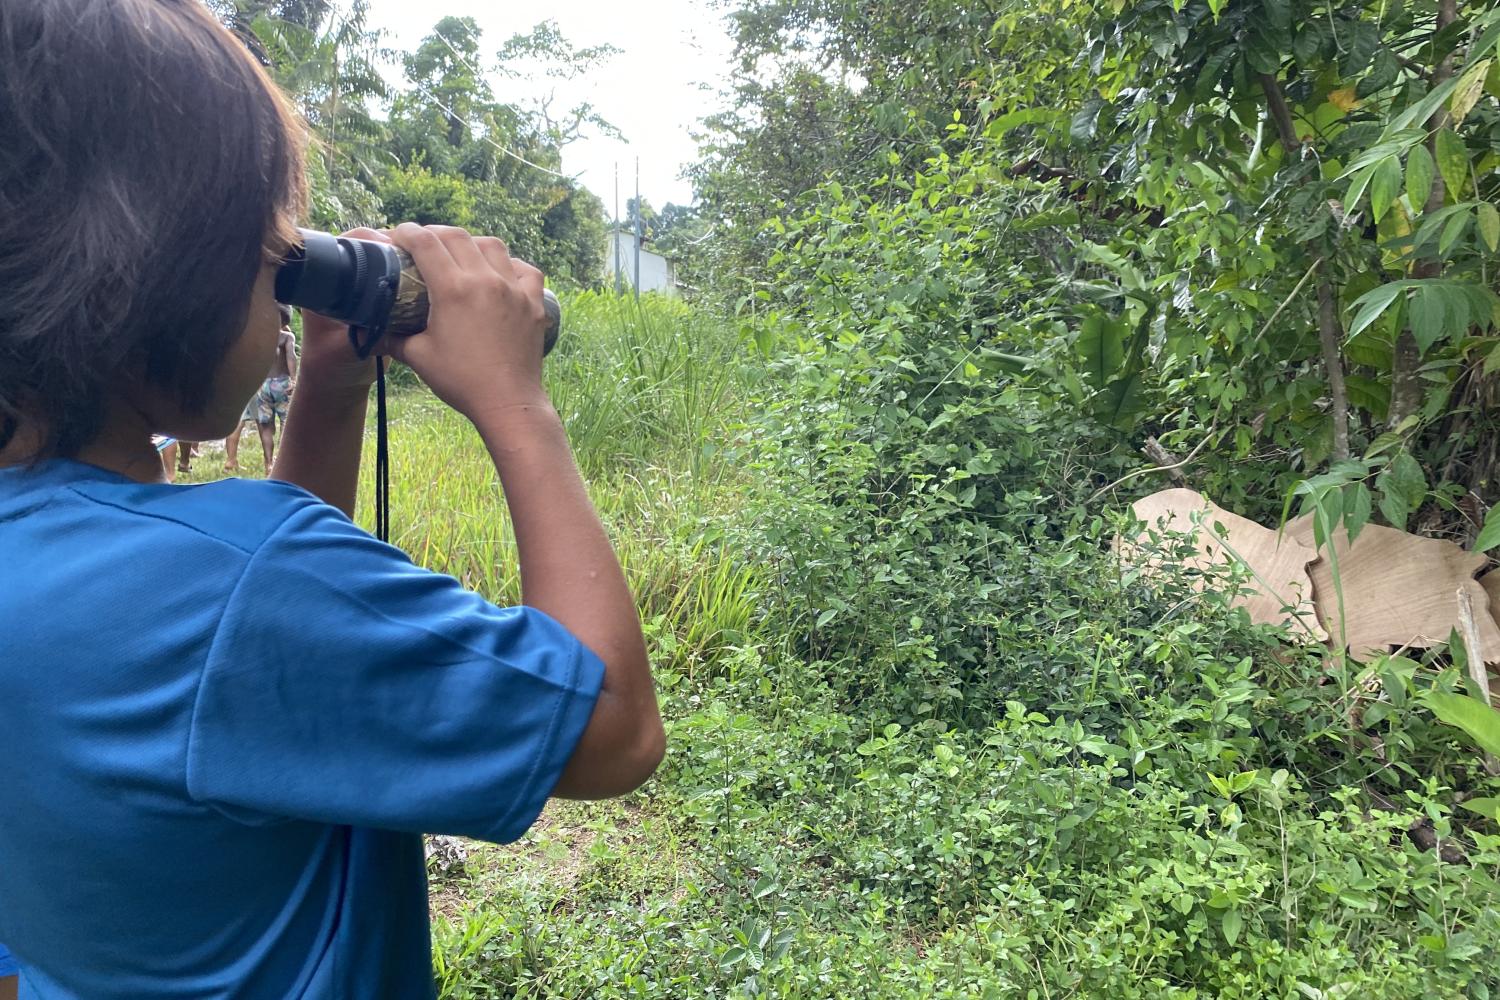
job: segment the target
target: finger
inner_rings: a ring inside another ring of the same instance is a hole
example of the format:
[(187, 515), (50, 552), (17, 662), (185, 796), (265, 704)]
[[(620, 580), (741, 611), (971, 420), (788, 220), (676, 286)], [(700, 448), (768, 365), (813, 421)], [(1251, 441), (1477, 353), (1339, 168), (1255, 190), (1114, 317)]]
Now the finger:
[(358, 227), (340, 234), (345, 237), (388, 243), (392, 242), (388, 231), (377, 230), (367, 227)]
[(542, 271), (529, 263), (511, 258), (516, 282), (528, 301), (533, 303), (540, 307), (542, 300), (545, 283), (545, 277)]
[(451, 295), (459, 276), (459, 268), (443, 240), (429, 229), (410, 222), (400, 224), (390, 233), (392, 242), (404, 249), (411, 255), (427, 286), (440, 295), (446, 287)]
[(430, 226), (429, 229), (435, 232), (442, 241), (452, 257), (462, 270), (469, 272), (479, 272), (486, 268), (485, 259), (475, 245), (475, 239), (464, 228), (447, 226)]
[(498, 238), (486, 236), (475, 239), (476, 245), (491, 268), (503, 276), (510, 277), (514, 274), (511, 257), (506, 243)]

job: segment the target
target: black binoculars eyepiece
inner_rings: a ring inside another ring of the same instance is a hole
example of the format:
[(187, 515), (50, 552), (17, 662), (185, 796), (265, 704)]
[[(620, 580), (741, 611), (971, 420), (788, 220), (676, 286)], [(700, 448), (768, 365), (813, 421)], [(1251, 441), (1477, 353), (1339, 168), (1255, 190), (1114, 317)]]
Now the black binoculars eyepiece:
[[(392, 244), (300, 229), (301, 245), (294, 248), (279, 268), (275, 283), (275, 298), (283, 304), (304, 308), (348, 324), (355, 349), (363, 357), (369, 355), (383, 335), (407, 336), (419, 333), (427, 326), (429, 304), (426, 286), (409, 253)], [(561, 331), (561, 308), (555, 294), (544, 289), (544, 304), (550, 321), (544, 341), (544, 354), (551, 352)]]

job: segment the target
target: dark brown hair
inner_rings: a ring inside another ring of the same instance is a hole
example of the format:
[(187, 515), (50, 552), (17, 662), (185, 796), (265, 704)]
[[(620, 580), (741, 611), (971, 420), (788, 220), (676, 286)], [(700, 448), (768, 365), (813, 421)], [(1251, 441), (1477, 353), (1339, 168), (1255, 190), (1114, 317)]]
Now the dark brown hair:
[(244, 328), (253, 284), (267, 256), (284, 253), (305, 200), (302, 157), (304, 134), (275, 85), (242, 45), (195, 0), (0, 0), (0, 448), (22, 420), (35, 422), (45, 437), (39, 457), (74, 454), (100, 431), (106, 389), (124, 373), (141, 374), (195, 412), (211, 397), (213, 373)]

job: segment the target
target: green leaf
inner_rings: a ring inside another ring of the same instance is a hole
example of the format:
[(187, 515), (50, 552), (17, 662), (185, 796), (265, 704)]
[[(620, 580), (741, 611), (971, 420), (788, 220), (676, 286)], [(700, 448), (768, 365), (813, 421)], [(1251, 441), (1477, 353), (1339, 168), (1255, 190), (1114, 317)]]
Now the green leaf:
[(1463, 808), (1492, 820), (1500, 820), (1500, 798), (1488, 797), (1469, 799), (1462, 803)]
[(1369, 488), (1363, 483), (1357, 483), (1350, 486), (1351, 496), (1345, 501), (1344, 524), (1351, 547), (1364, 526), (1368, 523), (1372, 513), (1372, 498)]
[(1447, 313), (1443, 298), (1436, 287), (1423, 285), (1417, 288), (1411, 304), (1411, 331), (1420, 349), (1424, 353), (1443, 336), (1445, 329), (1445, 320)]
[(1408, 154), (1405, 187), (1413, 213), (1421, 213), (1424, 209), (1431, 191), (1435, 169), (1432, 157), (1425, 145), (1419, 144), (1413, 146)]
[(1427, 490), (1427, 481), (1420, 465), (1410, 453), (1403, 451), (1393, 459), (1389, 468), (1389, 482), (1395, 486), (1400, 495), (1404, 497), (1409, 511), (1417, 508), (1425, 498)]
[(1464, 211), (1451, 216), (1446, 223), (1439, 240), (1438, 250), (1440, 257), (1446, 257), (1466, 229), (1469, 221), (1468, 211)]
[(1463, 695), (1429, 690), (1421, 699), (1439, 720), (1464, 731), (1481, 750), (1500, 757), (1500, 712), (1476, 699)]
[(1078, 340), (1078, 347), (1083, 369), (1094, 388), (1101, 390), (1115, 377), (1124, 362), (1124, 341), (1120, 325), (1110, 317), (1095, 313), (1086, 318), (1081, 328)]
[(1381, 315), (1407, 286), (1405, 282), (1395, 282), (1382, 285), (1363, 295), (1352, 304), (1357, 310), (1354, 320), (1350, 324), (1347, 339), (1351, 340), (1355, 338)]
[(1279, 31), (1290, 30), (1292, 21), (1291, 0), (1264, 0), (1262, 8), (1270, 25)]
[(1489, 510), (1485, 523), (1474, 544), (1473, 551), (1477, 553), (1485, 552), (1500, 545), (1500, 504)]
[(1485, 77), (1490, 65), (1490, 59), (1484, 59), (1470, 65), (1463, 74), (1450, 102), (1451, 123), (1456, 127), (1462, 124), (1483, 92)]
[(1343, 204), (1346, 211), (1351, 214), (1355, 212), (1376, 171), (1377, 165), (1372, 165), (1364, 168), (1353, 177), (1343, 199)]
[(1458, 78), (1451, 78), (1431, 91), (1419, 102), (1407, 108), (1389, 123), (1387, 129), (1392, 132), (1425, 125), (1442, 104), (1453, 92), (1458, 82)]
[(1347, 398), (1350, 403), (1368, 412), (1379, 422), (1384, 421), (1389, 408), (1390, 390), (1388, 385), (1369, 377), (1351, 373), (1345, 378)]
[(1221, 928), (1227, 943), (1232, 947), (1235, 945), (1242, 928), (1243, 920), (1238, 908), (1226, 909), (1221, 918)]
[(1390, 86), (1398, 78), (1400, 66), (1393, 54), (1388, 49), (1382, 48), (1376, 52), (1371, 65), (1371, 70), (1357, 85), (1356, 96), (1366, 98)]
[(1305, 66), (1314, 61), (1327, 36), (1327, 29), (1322, 19), (1304, 21), (1298, 28), (1292, 46), (1292, 52), (1298, 63)]
[(1103, 100), (1096, 96), (1091, 96), (1074, 116), (1071, 122), (1069, 132), (1071, 138), (1078, 142), (1084, 142), (1092, 138), (1096, 134), (1099, 115), (1104, 105)]
[(1370, 62), (1380, 39), (1380, 32), (1375, 24), (1364, 21), (1354, 23), (1349, 31), (1341, 40), (1345, 46), (1344, 58), (1339, 68), (1340, 76), (1345, 79), (1353, 79), (1363, 72)]
[(1129, 426), (1131, 419), (1140, 413), (1143, 405), (1143, 388), (1140, 373), (1136, 371), (1107, 385), (1094, 402), (1094, 411), (1097, 417), (1111, 426), (1123, 429)]
[(1477, 228), (1486, 245), (1493, 252), (1500, 248), (1500, 212), (1491, 202), (1482, 202), (1478, 205), (1477, 214)]
[(1413, 252), (1426, 255), (1436, 252), (1436, 246), (1429, 246), (1438, 239), (1439, 235), (1455, 215), (1468, 215), (1469, 203), (1450, 205), (1423, 215), (1421, 222), (1412, 238)]
[[(1382, 515), (1390, 526), (1398, 530), (1404, 530), (1410, 511), (1408, 504), (1402, 496), (1388, 489), (1382, 489), (1378, 507)], [(1386, 477), (1382, 476), (1377, 479), (1377, 488), (1385, 485), (1383, 481)]]
[(1455, 201), (1460, 199), (1468, 178), (1469, 168), (1468, 151), (1463, 141), (1451, 129), (1445, 128), (1438, 131), (1435, 138), (1435, 146), (1437, 166), (1447, 188), (1448, 196)]
[(1393, 155), (1387, 157), (1376, 166), (1370, 185), (1370, 193), (1373, 219), (1378, 223), (1385, 214), (1400, 189), (1402, 181), (1402, 174), (1398, 158)]
[(1338, 174), (1338, 179), (1350, 176), (1368, 167), (1375, 165), (1389, 156), (1403, 154), (1421, 140), (1425, 134), (1420, 129), (1408, 129), (1394, 132), (1384, 136), (1382, 140), (1359, 154)]

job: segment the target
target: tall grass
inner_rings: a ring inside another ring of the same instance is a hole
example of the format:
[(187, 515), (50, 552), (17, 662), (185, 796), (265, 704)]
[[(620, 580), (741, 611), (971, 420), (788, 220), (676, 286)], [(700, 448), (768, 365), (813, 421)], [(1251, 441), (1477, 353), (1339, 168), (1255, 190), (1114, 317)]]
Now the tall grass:
[[(716, 659), (719, 649), (740, 643), (751, 628), (759, 589), (757, 574), (737, 560), (702, 526), (733, 503), (732, 479), (743, 474), (722, 463), (716, 443), (735, 419), (749, 376), (730, 331), (679, 301), (653, 296), (635, 300), (584, 292), (564, 300), (565, 334), (544, 368), (548, 389), (565, 423), (600, 516), (610, 532), (651, 637), (658, 665), (691, 673)], [(518, 563), (497, 475), (471, 425), (418, 386), (394, 391), (391, 401), (392, 539), (420, 564), (450, 575), (499, 604), (520, 601)], [(369, 488), (362, 490), (358, 519), (372, 524)]]
[(741, 363), (737, 342), (723, 324), (674, 299), (647, 294), (640, 301), (607, 293), (585, 292), (566, 298), (564, 335), (547, 363), (546, 379), (555, 404), (563, 416), (582, 467), (592, 473), (645, 466), (667, 466), (703, 471), (704, 448), (722, 427), (748, 371)]

